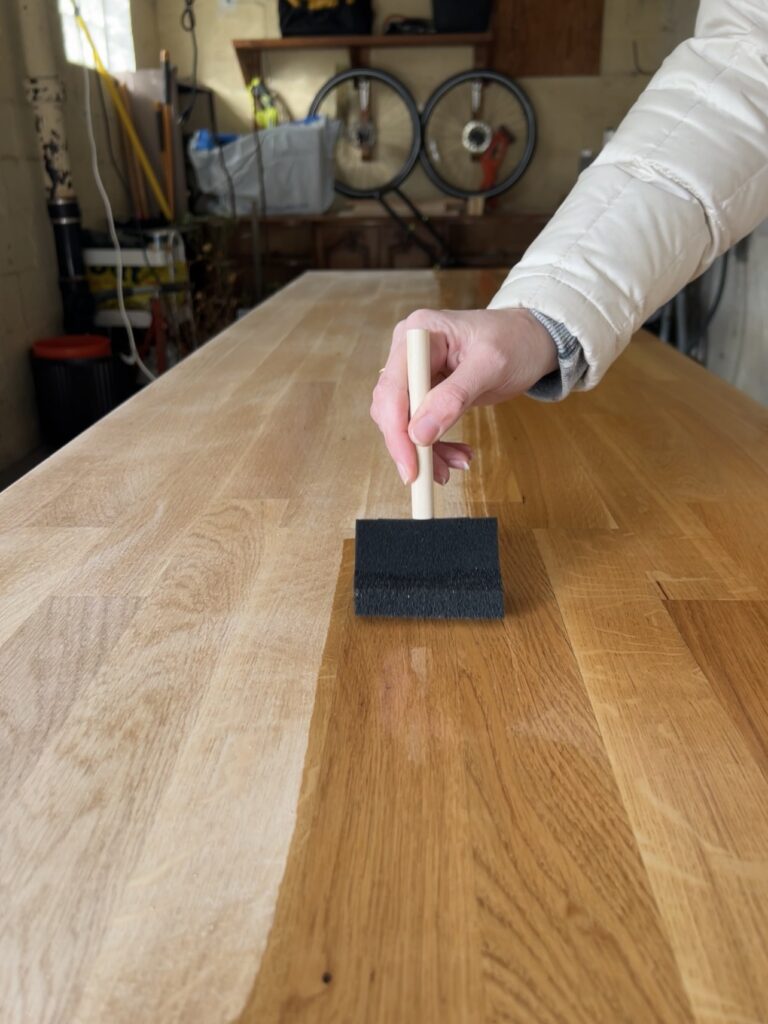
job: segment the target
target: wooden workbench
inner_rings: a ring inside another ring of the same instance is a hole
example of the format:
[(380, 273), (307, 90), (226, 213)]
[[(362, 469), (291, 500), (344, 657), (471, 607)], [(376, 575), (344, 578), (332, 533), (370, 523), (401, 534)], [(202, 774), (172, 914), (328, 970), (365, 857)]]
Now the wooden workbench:
[(441, 1024), (473, 1022), (766, 1022), (768, 1014), (768, 412), (650, 337), (639, 337), (597, 390), (552, 407), (524, 400), (467, 416), (462, 431), (480, 452), (469, 475), (440, 492), (443, 512), (498, 515), (508, 613), (502, 624), (356, 621), (351, 602), (354, 519), (408, 513), (408, 497), (368, 416), (370, 394), (396, 319), (418, 306), (474, 306), (486, 302), (499, 278), (490, 272), (315, 273), (298, 280), (0, 496), (0, 1018), (4, 1024), (54, 1022), (299, 1022)]

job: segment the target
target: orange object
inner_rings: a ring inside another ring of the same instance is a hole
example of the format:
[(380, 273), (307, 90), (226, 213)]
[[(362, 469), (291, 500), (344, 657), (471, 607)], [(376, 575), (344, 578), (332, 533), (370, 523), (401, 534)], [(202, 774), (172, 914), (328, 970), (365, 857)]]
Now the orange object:
[(481, 187), (483, 191), (490, 189), (495, 185), (498, 172), (503, 162), (510, 145), (514, 140), (514, 136), (502, 125), (493, 134), (490, 145), (480, 160), (483, 176)]
[(167, 330), (168, 326), (162, 302), (159, 298), (153, 298), (150, 305), (152, 317), (150, 324), (139, 347), (139, 353), (143, 360), (147, 358), (151, 347), (154, 343), (157, 374), (162, 374), (167, 368)]

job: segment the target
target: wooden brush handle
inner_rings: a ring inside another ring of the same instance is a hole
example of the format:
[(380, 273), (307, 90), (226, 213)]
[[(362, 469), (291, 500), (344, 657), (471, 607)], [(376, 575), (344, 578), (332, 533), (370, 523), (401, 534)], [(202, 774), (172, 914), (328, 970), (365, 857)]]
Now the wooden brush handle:
[[(428, 331), (423, 329), (410, 329), (407, 333), (407, 361), (409, 396), (411, 416), (418, 409), (431, 387), (430, 345), (430, 336)], [(417, 445), (418, 467), (418, 475), (411, 487), (412, 519), (432, 519), (434, 515), (433, 504), (433, 463), (431, 446), (423, 447)]]

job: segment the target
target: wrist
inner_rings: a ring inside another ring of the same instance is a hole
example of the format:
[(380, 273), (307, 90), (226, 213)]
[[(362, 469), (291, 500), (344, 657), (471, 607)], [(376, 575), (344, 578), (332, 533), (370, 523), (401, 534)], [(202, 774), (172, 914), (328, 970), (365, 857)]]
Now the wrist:
[(514, 308), (502, 311), (506, 318), (505, 332), (520, 339), (524, 345), (526, 369), (532, 384), (557, 370), (559, 366), (558, 352), (556, 344), (550, 332), (527, 308)]

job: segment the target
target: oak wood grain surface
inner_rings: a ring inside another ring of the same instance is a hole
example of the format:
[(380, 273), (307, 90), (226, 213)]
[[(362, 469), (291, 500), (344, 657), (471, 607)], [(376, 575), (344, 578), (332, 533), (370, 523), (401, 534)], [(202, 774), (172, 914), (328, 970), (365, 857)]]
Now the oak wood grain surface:
[(639, 336), (597, 390), (552, 407), (524, 400), (468, 414), (459, 431), (478, 451), (471, 473), (438, 492), (438, 512), (498, 516), (507, 613), (502, 622), (448, 623), (355, 619), (351, 598), (355, 517), (408, 516), (409, 499), (368, 416), (369, 397), (395, 321), (418, 306), (471, 307), (486, 303), (501, 276), (489, 271), (312, 273), (296, 281), (0, 496), (0, 1020), (9, 1024), (92, 1022), (435, 1024), (458, 1022), (676, 1022), (766, 1024), (768, 1009), (768, 412), (649, 336)]

